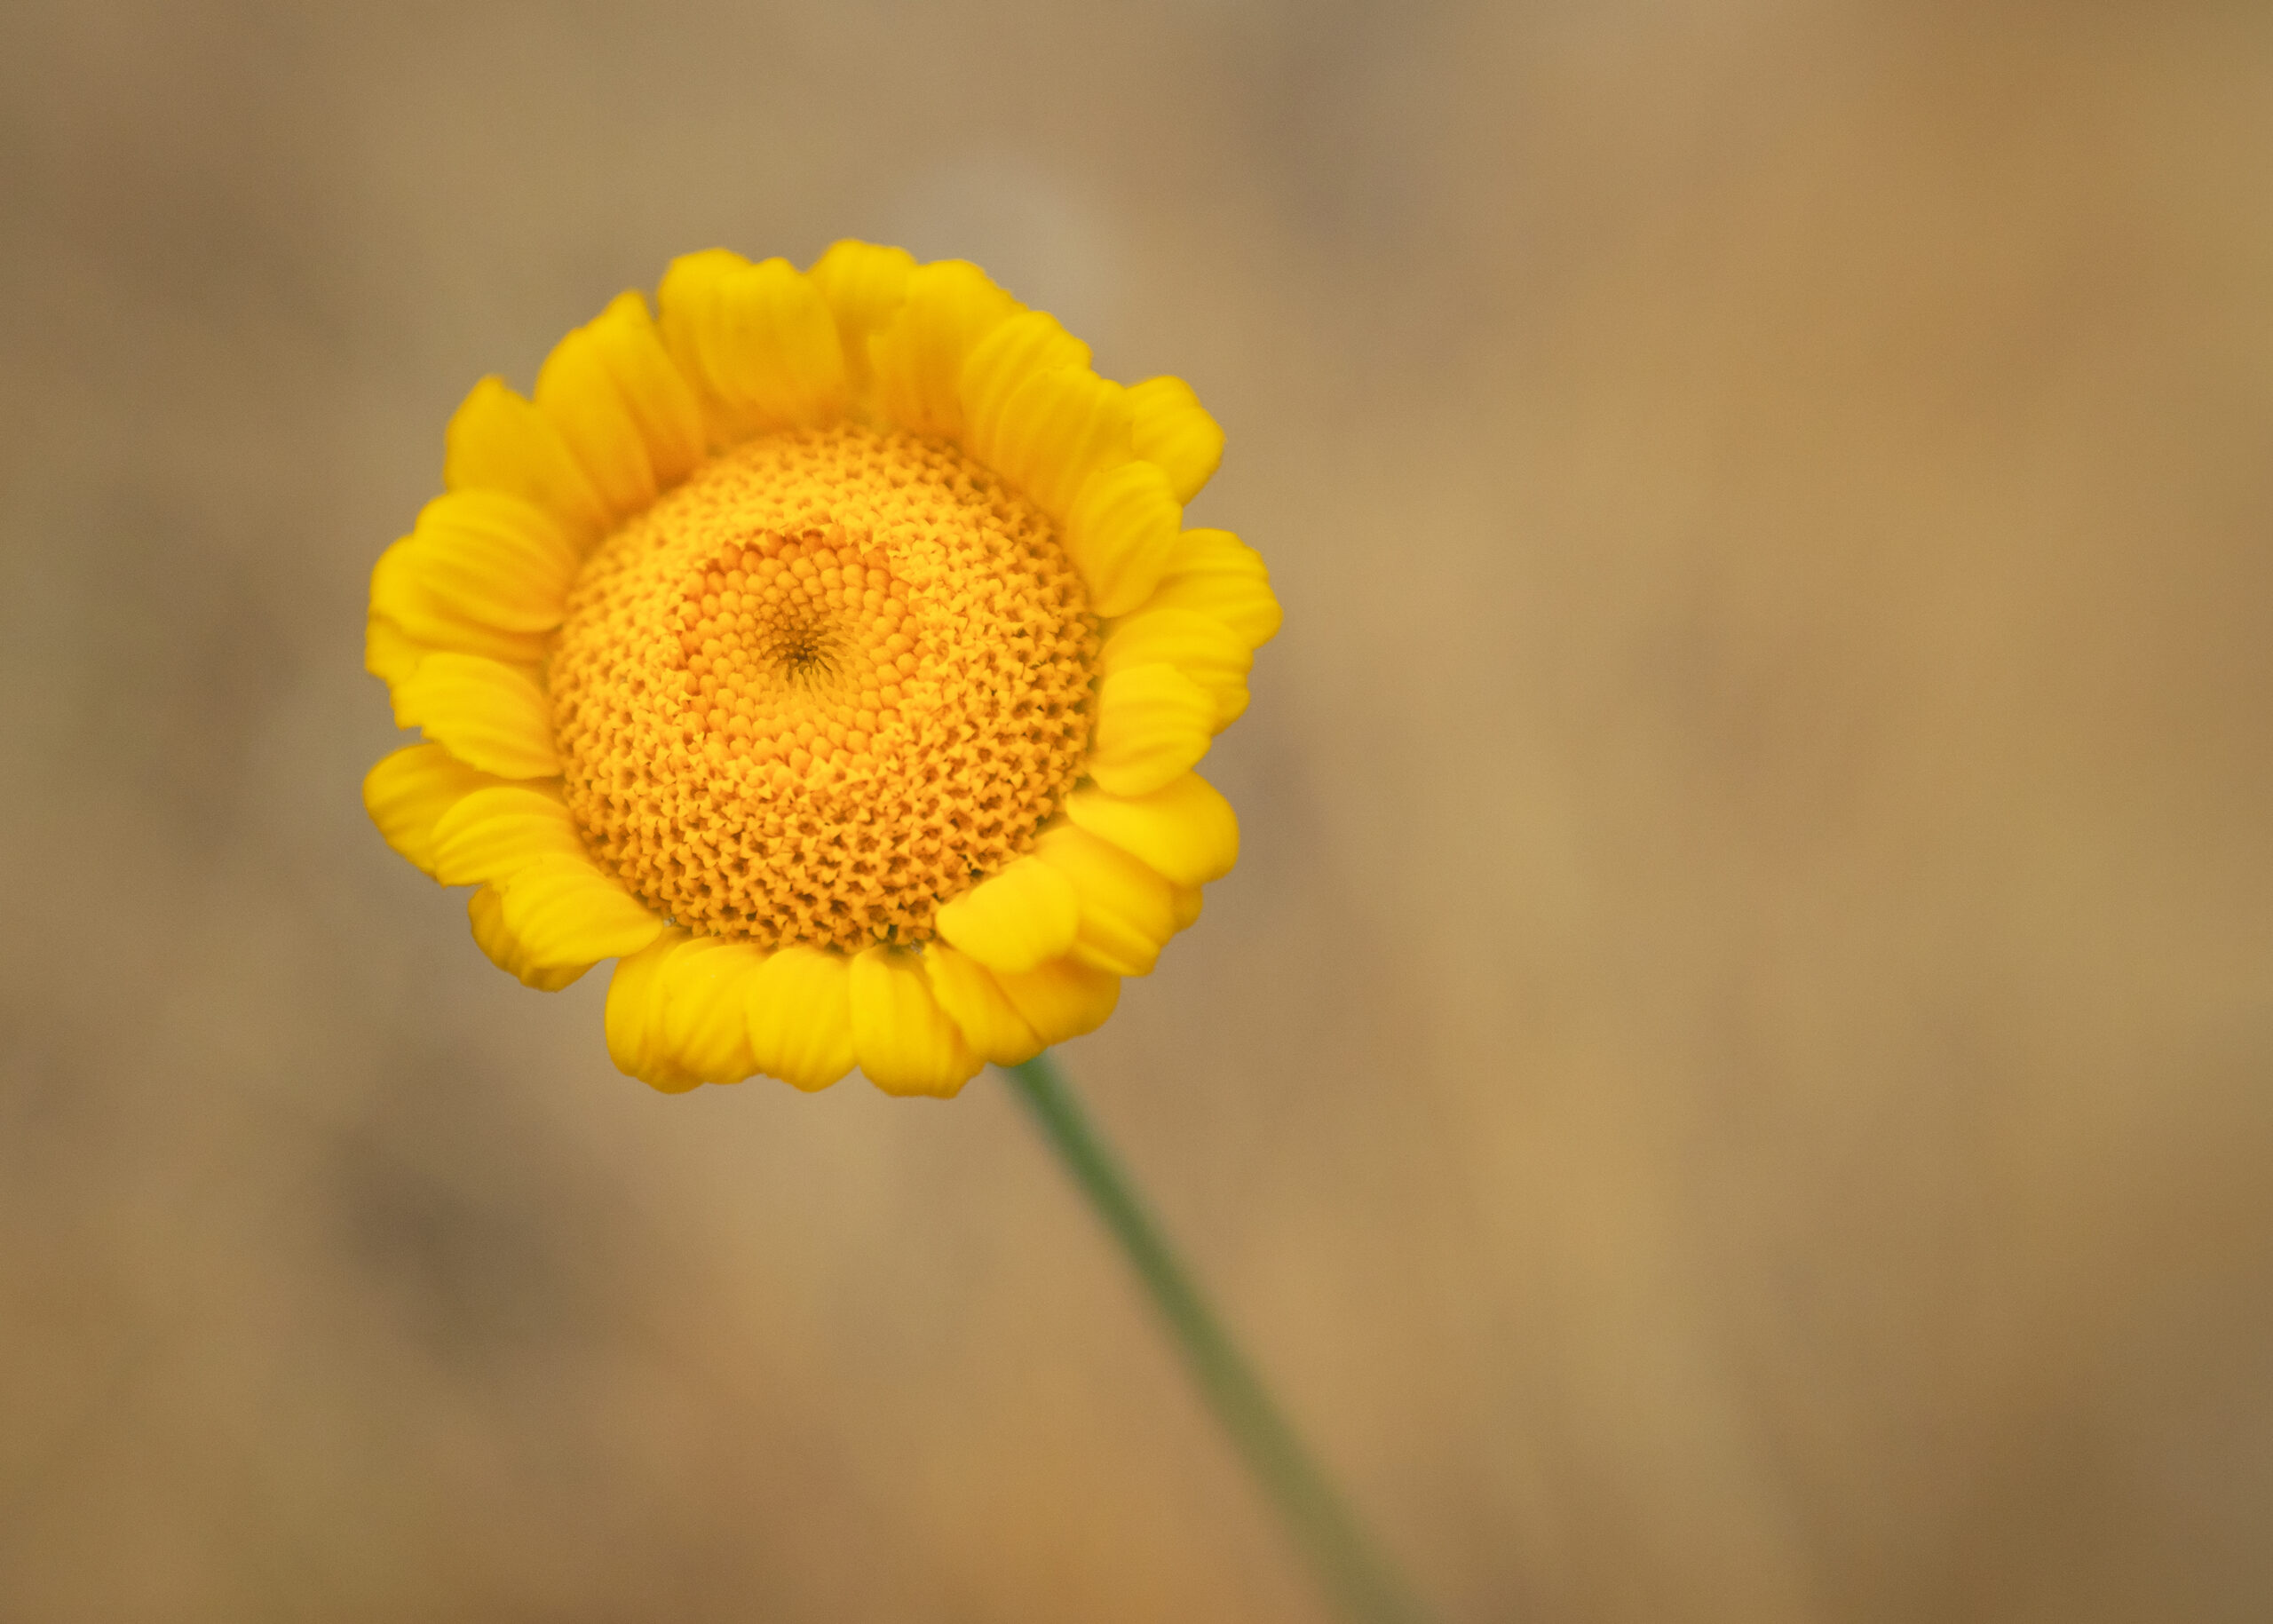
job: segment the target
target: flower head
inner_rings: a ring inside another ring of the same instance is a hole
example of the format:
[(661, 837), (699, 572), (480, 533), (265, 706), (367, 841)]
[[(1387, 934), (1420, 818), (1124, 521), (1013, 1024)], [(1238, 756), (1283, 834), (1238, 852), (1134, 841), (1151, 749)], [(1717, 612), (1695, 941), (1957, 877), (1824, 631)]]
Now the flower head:
[(390, 844), (442, 883), (470, 885), (472, 934), (491, 960), (530, 986), (554, 991), (614, 957), (606, 1037), (620, 1068), (666, 1090), (765, 1073), (815, 1089), (859, 1067), (889, 1092), (952, 1094), (987, 1060), (1010, 1065), (1100, 1024), (1237, 856), (1236, 819), (1192, 767), (1244, 707), (1252, 654), (1279, 617), (1261, 559), (1227, 531), (1182, 528), (1182, 510), (1217, 464), (1222, 432), (1177, 378), (1121, 386), (1094, 373), (1086, 346), (959, 260), (917, 265), (901, 250), (845, 241), (806, 271), (714, 250), (672, 262), (656, 303), (628, 291), (552, 350), (528, 399), (486, 377), (449, 422), (441, 495), (374, 569), (367, 664), (389, 685), (397, 722), (426, 738), (383, 759), (365, 780), (366, 806)]

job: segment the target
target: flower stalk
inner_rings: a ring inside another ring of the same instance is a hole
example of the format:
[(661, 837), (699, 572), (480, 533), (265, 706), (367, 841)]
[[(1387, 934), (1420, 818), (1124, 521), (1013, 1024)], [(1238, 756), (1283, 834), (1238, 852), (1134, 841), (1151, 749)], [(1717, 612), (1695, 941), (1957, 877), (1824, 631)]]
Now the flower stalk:
[(1425, 1624), (1430, 1616), (1370, 1539), (1235, 1343), (1070, 1087), (1047, 1050), (1027, 1062), (1002, 1068), (1067, 1169), (1123, 1251), (1164, 1321), (1204, 1398), (1342, 1617), (1356, 1624)]

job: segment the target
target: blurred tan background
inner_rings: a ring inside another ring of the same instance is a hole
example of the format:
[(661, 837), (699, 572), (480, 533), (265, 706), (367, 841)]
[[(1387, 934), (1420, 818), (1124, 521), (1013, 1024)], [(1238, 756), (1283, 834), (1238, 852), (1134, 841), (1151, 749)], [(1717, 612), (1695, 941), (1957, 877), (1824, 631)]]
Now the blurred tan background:
[(442, 422), (481, 372), (526, 385), (558, 334), (697, 246), (810, 257), (841, 234), (972, 257), (1092, 340), (1109, 374), (1189, 376), (1229, 429), (1228, 462), (1194, 512), (1266, 551), (1288, 615), (1210, 770), (1243, 811), (1248, 855), (1156, 974), (1065, 1058), (1320, 1447), (1450, 1620), (2253, 1620), (2273, 1604), (2273, 8), (1621, 0), (1443, 8), (1193, 0), (1076, 15), (1052, 4), (33, 4), (0, 20), (0, 1616), (12, 1620), (1307, 1620), (1318, 1606), (1087, 1216), (994, 1078), (948, 1106), (755, 1084), (668, 1100), (614, 1074), (599, 1043), (600, 978), (548, 999), (489, 970), (446, 895), (382, 848), (356, 796), (392, 730), (360, 656), (365, 572), (438, 483)]

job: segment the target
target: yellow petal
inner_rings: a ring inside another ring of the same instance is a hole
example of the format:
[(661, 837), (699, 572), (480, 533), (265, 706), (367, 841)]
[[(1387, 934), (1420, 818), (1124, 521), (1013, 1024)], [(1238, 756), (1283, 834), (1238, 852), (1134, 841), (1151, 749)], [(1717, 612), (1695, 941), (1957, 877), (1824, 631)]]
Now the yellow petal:
[(638, 953), (665, 930), (665, 923), (617, 881), (605, 875), (582, 855), (548, 855), (521, 868), (503, 886), (504, 922), (524, 945), (532, 964), (560, 966)]
[(1065, 811), (1071, 823), (1126, 851), (1178, 887), (1196, 886), (1220, 878), (1232, 870), (1239, 852), (1238, 818), (1226, 799), (1197, 774), (1186, 773), (1147, 795), (1122, 797), (1094, 786), (1077, 788), (1067, 799)]
[(849, 994), (849, 961), (842, 955), (806, 946), (795, 946), (773, 954), (750, 979), (745, 998), (755, 1068), (808, 1091), (829, 1086), (851, 1070), (854, 1060)]
[(849, 388), (835, 318), (817, 289), (783, 258), (774, 257), (756, 265), (730, 268), (710, 283), (693, 312), (693, 329), (698, 360), (712, 388), (725, 405), (763, 424), (813, 424), (840, 414), (848, 401)]
[(433, 874), (443, 885), (504, 883), (535, 861), (550, 856), (586, 857), (585, 847), (566, 809), (557, 792), (524, 784), (499, 785), (492, 779), (489, 785), (461, 796), (438, 820), (432, 832)]
[(960, 436), (965, 429), (961, 383), (964, 364), (975, 345), (1024, 307), (970, 262), (949, 259), (917, 266), (909, 276), (905, 301), (898, 313), (875, 335), (870, 345), (879, 408), (890, 422), (917, 434)]
[(509, 664), (534, 667), (544, 659), (546, 638), (542, 632), (515, 631), (473, 620), (444, 606), (421, 579), (421, 551), (416, 535), (402, 538), (386, 549), (373, 568), (371, 589), (371, 612), (388, 620), (416, 652), (411, 668), (432, 652), (449, 652), (474, 654)]
[(1132, 386), (1129, 391), (1134, 413), (1135, 454), (1163, 468), (1177, 502), (1188, 504), (1219, 466), (1224, 442), (1224, 432), (1200, 405), (1190, 385), (1180, 378), (1161, 376)]
[(701, 1081), (672, 1060), (662, 1038), (662, 968), (674, 951), (689, 939), (685, 931), (673, 928), (663, 932), (645, 948), (621, 959), (613, 975), (606, 1004), (605, 1027), (609, 1056), (619, 1070), (662, 1091), (679, 1092), (693, 1088)]
[(496, 489), (523, 497), (551, 514), (578, 543), (587, 544), (605, 531), (613, 518), (609, 508), (552, 422), (532, 403), (516, 393), (494, 376), (479, 381), (451, 418), (446, 432), (445, 484), (449, 489)]
[(542, 632), (558, 626), (564, 616), (566, 596), (580, 567), (579, 553), (550, 516), (524, 499), (494, 490), (470, 490), (446, 494), (423, 508), (405, 552), (412, 577), (426, 589), (435, 605), (445, 613), (511, 632)]
[(715, 248), (675, 257), (669, 264), (658, 289), (658, 332), (678, 369), (698, 388), (708, 384), (708, 373), (700, 361), (699, 321), (713, 300), (718, 283), (733, 272), (748, 267), (750, 261), (734, 250)]
[(391, 690), (410, 675), (430, 650), (412, 640), (398, 622), (388, 616), (373, 611), (367, 618), (365, 669), (386, 683)]
[(721, 448), (748, 436), (756, 426), (723, 402), (711, 379), (705, 361), (717, 322), (718, 285), (730, 274), (750, 266), (745, 257), (722, 248), (677, 257), (669, 263), (658, 290), (658, 332), (675, 367), (687, 383), (700, 404), (707, 444)]
[(1010, 392), (992, 423), (991, 438), (982, 440), (975, 429), (970, 448), (974, 456), (1008, 479), (1051, 517), (1064, 522), (1085, 482), (1099, 470), (1130, 463), (1132, 456), (1127, 391), (1082, 367), (1057, 367), (1030, 374)]
[(612, 376), (606, 351), (590, 327), (573, 329), (553, 348), (540, 368), (534, 394), (535, 406), (550, 420), (616, 520), (641, 511), (654, 501), (660, 486), (642, 431)]
[(1176, 886), (1172, 893), (1174, 930), (1178, 932), (1187, 930), (1201, 917), (1203, 904), (1203, 890), (1200, 885)]
[(1064, 955), (1070, 949), (1079, 923), (1075, 895), (1065, 877), (1033, 856), (1021, 857), (940, 907), (935, 915), (938, 932), (954, 946), (991, 969), (1022, 971)]
[(706, 451), (705, 427), (698, 392), (671, 357), (640, 293), (629, 289), (617, 297), (589, 328), (607, 373), (640, 432), (657, 485), (667, 489), (686, 477), (701, 462)]
[(738, 1083), (756, 1069), (750, 1050), (747, 1010), (748, 986), (768, 955), (750, 944), (701, 936), (684, 942), (665, 961), (661, 970), (661, 1047), (678, 1068), (713, 1084)]
[(1125, 668), (1100, 680), (1097, 692), (1097, 717), (1088, 769), (1097, 786), (1120, 796), (1139, 796), (1160, 788), (1191, 769), (1209, 749), (1218, 711), (1215, 697), (1170, 665), (1156, 664)]
[(905, 302), (915, 262), (907, 250), (847, 239), (833, 243), (806, 274), (828, 305), (836, 320), (848, 376), (856, 392), (868, 387), (872, 375), (868, 338), (890, 322)]
[(1132, 461), (1097, 470), (1086, 479), (1065, 518), (1065, 545), (1089, 590), (1093, 612), (1106, 618), (1125, 614), (1143, 605), (1157, 585), (1180, 535), (1181, 511), (1162, 471), (1147, 461)]
[(1082, 1035), (1102, 1025), (1116, 1007), (1121, 978), (1067, 958), (1020, 975), (997, 975), (994, 980), (1042, 1045), (1053, 1045)]
[(1149, 974), (1160, 947), (1175, 933), (1175, 901), (1170, 883), (1128, 852), (1074, 826), (1061, 826), (1045, 831), (1037, 843), (1036, 855), (1072, 881), (1080, 907), (1080, 923), (1071, 957), (1093, 968), (1124, 976)]
[(438, 821), (459, 801), (478, 790), (500, 785), (503, 780), (463, 764), (439, 744), (426, 743), (397, 750), (377, 763), (363, 780), (363, 800), (368, 815), (391, 846), (429, 875), (435, 874), (435, 833)]
[(1246, 703), (1246, 677), (1252, 665), (1252, 654), (1242, 640), (1219, 621), (1187, 609), (1148, 607), (1122, 620), (1103, 644), (1097, 669), (1105, 677), (1126, 669), (1155, 664), (1171, 665), (1208, 693), (1217, 707), (1213, 731), (1221, 731)]
[(469, 916), (474, 939), (492, 963), (535, 990), (556, 992), (574, 983), (591, 968), (591, 963), (542, 968), (531, 963), (525, 943), (504, 923), (503, 893), (495, 886), (484, 885), (469, 899)]
[(983, 1065), (932, 994), (917, 954), (906, 949), (878, 946), (853, 956), (849, 970), (849, 996), (852, 1043), (856, 1064), (875, 1086), (890, 1094), (952, 1097)]
[(1089, 360), (1089, 346), (1067, 334), (1055, 318), (1043, 312), (1026, 311), (999, 322), (972, 346), (962, 368), (959, 384), (964, 445), (981, 461), (993, 464), (990, 448), (997, 444), (1002, 416), (1014, 392), (1034, 373), (1066, 367), (1086, 368)]
[(1226, 530), (1201, 528), (1181, 534), (1159, 585), (1145, 607), (1185, 607), (1224, 622), (1251, 650), (1269, 642), (1281, 623), (1281, 610), (1270, 587), (1268, 573), (1260, 555)]
[(1041, 1040), (1012, 1005), (993, 973), (980, 963), (941, 942), (927, 943), (922, 955), (924, 972), (939, 1006), (956, 1025), (973, 1054), (998, 1065), (1016, 1065), (1032, 1058), (1043, 1047)]
[(547, 701), (535, 681), (522, 671), (476, 655), (440, 652), (428, 656), (394, 691), (396, 721), (400, 727), (417, 726), (466, 764), (505, 778), (527, 779), (554, 776), (560, 771)]

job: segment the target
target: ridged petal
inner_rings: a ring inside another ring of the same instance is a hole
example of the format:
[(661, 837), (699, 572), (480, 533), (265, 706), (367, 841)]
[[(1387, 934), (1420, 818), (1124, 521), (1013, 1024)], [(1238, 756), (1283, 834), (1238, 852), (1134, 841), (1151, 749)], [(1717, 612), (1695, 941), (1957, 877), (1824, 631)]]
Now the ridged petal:
[(365, 669), (386, 683), (390, 689), (410, 676), (430, 650), (413, 640), (392, 617), (374, 611), (367, 616)]
[(566, 597), (582, 563), (577, 550), (549, 514), (520, 497), (491, 489), (447, 493), (422, 509), (405, 552), (414, 577), (442, 612), (513, 633), (541, 633), (557, 627), (564, 617)]
[(1224, 432), (1200, 405), (1190, 385), (1180, 378), (1160, 376), (1129, 387), (1133, 414), (1135, 454), (1163, 468), (1178, 503), (1189, 503), (1219, 466), (1224, 442)]
[(384, 551), (373, 569), (370, 596), (371, 613), (390, 622), (416, 653), (408, 663), (411, 669), (430, 653), (447, 652), (474, 654), (516, 666), (535, 667), (545, 657), (544, 633), (512, 630), (479, 622), (453, 612), (440, 603), (422, 580), (416, 535), (400, 539)]
[(974, 445), (972, 453), (1025, 492), (1044, 512), (1065, 523), (1077, 495), (1094, 473), (1131, 463), (1130, 414), (1125, 389), (1082, 367), (1052, 368), (1029, 375), (1010, 392), (993, 425), (991, 443)]
[(503, 894), (495, 885), (484, 885), (469, 898), (469, 919), (476, 943), (493, 963), (533, 989), (549, 992), (559, 991), (578, 979), (592, 967), (590, 963), (546, 967), (532, 963), (527, 946), (505, 922)]
[(1106, 618), (1125, 614), (1143, 605), (1157, 586), (1180, 535), (1181, 512), (1166, 476), (1155, 464), (1140, 459), (1098, 469), (1086, 479), (1065, 518), (1065, 545), (1089, 590), (1093, 612)]
[(638, 952), (665, 930), (665, 923), (615, 880), (605, 875), (582, 855), (548, 855), (519, 869), (503, 888), (504, 922), (524, 945), (531, 963), (539, 965), (584, 963)]
[(432, 835), (434, 875), (444, 885), (504, 883), (538, 860), (553, 856), (585, 857), (585, 848), (570, 815), (557, 792), (524, 784), (503, 784), (489, 779), (489, 785), (461, 796), (439, 818)]
[(1093, 968), (1124, 976), (1149, 974), (1160, 949), (1176, 931), (1174, 889), (1168, 882), (1128, 852), (1076, 827), (1063, 826), (1045, 831), (1036, 844), (1036, 855), (1073, 882), (1081, 915), (1071, 957)]
[(495, 489), (522, 496), (554, 516), (575, 542), (587, 545), (606, 529), (614, 515), (551, 420), (494, 376), (480, 379), (454, 414), (446, 430), (445, 484), (449, 489)]
[(719, 305), (718, 288), (726, 277), (750, 265), (745, 257), (726, 249), (711, 249), (677, 257), (669, 263), (658, 289), (658, 331), (669, 357), (699, 402), (707, 445), (721, 448), (746, 437), (758, 426), (725, 404), (712, 382), (706, 361)]
[(966, 360), (978, 343), (1024, 307), (975, 265), (960, 259), (919, 265), (909, 276), (905, 301), (897, 314), (873, 337), (869, 346), (879, 408), (890, 421), (914, 433), (954, 437), (962, 434), (965, 425), (961, 382)]
[(849, 989), (849, 962), (843, 955), (806, 946), (795, 946), (773, 954), (749, 981), (746, 1003), (752, 1054), (756, 1068), (808, 1092), (831, 1085), (848, 1073), (854, 1062)]
[(992, 971), (976, 961), (940, 941), (927, 943), (922, 955), (924, 971), (939, 1005), (957, 1026), (970, 1050), (983, 1059), (1000, 1065), (1016, 1065), (1034, 1057), (1044, 1045), (1009, 999)]
[(995, 983), (1042, 1045), (1054, 1045), (1093, 1031), (1110, 1017), (1117, 1003), (1121, 977), (1068, 958), (1020, 975), (997, 975)]
[(606, 1005), (605, 1032), (611, 1059), (621, 1071), (665, 1092), (683, 1092), (698, 1085), (701, 1080), (676, 1063), (663, 1041), (662, 969), (673, 952), (689, 939), (685, 931), (670, 928), (645, 947), (620, 960), (612, 978)]
[(915, 262), (906, 250), (845, 238), (831, 245), (806, 274), (829, 307), (836, 322), (848, 377), (857, 393), (869, 387), (873, 371), (869, 353), (869, 337), (889, 324), (905, 302)]
[(1088, 368), (1089, 347), (1068, 335), (1055, 318), (1043, 312), (1024, 311), (999, 323), (972, 346), (962, 365), (959, 384), (964, 445), (978, 460), (994, 467), (1005, 409), (1017, 390), (1036, 373), (1063, 368)]
[(706, 451), (705, 426), (698, 391), (671, 357), (640, 293), (630, 289), (619, 295), (585, 330), (593, 338), (601, 361), (641, 435), (657, 486), (665, 490), (685, 479), (701, 462)]
[(1221, 622), (1185, 608), (1148, 606), (1120, 622), (1102, 646), (1098, 669), (1104, 677), (1130, 668), (1156, 664), (1171, 665), (1208, 693), (1217, 707), (1213, 731), (1221, 731), (1246, 704), (1246, 677), (1252, 666), (1252, 654), (1241, 639)]
[(1269, 642), (1281, 623), (1281, 610), (1270, 587), (1268, 572), (1260, 555), (1227, 530), (1201, 528), (1181, 534), (1157, 589), (1144, 607), (1183, 607), (1223, 621), (1251, 650)]
[(463, 764), (439, 744), (424, 743), (396, 750), (377, 763), (363, 780), (363, 800), (368, 815), (391, 846), (424, 872), (435, 875), (435, 834), (437, 823), (458, 802), (479, 790), (501, 785), (503, 780)]
[(768, 956), (751, 944), (702, 936), (681, 943), (665, 961), (661, 970), (661, 1046), (677, 1068), (716, 1085), (741, 1081), (757, 1069), (748, 1043), (748, 996), (750, 983)]
[(504, 778), (528, 779), (554, 776), (560, 771), (547, 701), (534, 680), (519, 669), (474, 655), (440, 652), (425, 658), (410, 677), (394, 686), (394, 706), (398, 726), (417, 726), (466, 764)]
[(1096, 787), (1078, 788), (1066, 800), (1065, 811), (1072, 824), (1129, 852), (1176, 886), (1197, 886), (1222, 877), (1232, 869), (1239, 850), (1237, 816), (1226, 799), (1197, 774), (1188, 772), (1143, 796), (1120, 796)]
[(936, 929), (948, 942), (990, 969), (1021, 971), (1064, 955), (1071, 947), (1078, 924), (1077, 899), (1067, 879), (1033, 856), (1021, 857), (937, 910)]
[(551, 422), (615, 520), (637, 512), (653, 503), (660, 487), (645, 436), (612, 376), (603, 345), (589, 326), (572, 329), (556, 345), (540, 368), (534, 394), (535, 406)]
[(1219, 709), (1213, 695), (1170, 665), (1154, 664), (1125, 668), (1100, 680), (1097, 691), (1097, 717), (1088, 768), (1097, 786), (1121, 796), (1143, 795), (1161, 788), (1192, 767), (1208, 751)]
[(726, 406), (761, 424), (813, 424), (840, 413), (848, 403), (849, 386), (835, 318), (817, 289), (783, 258), (774, 257), (753, 265), (730, 268), (709, 285), (693, 313), (692, 326), (698, 360), (711, 387)]
[(849, 971), (849, 1002), (854, 1062), (876, 1087), (890, 1094), (952, 1097), (984, 1064), (933, 995), (917, 954), (906, 949), (878, 946), (853, 956)]

